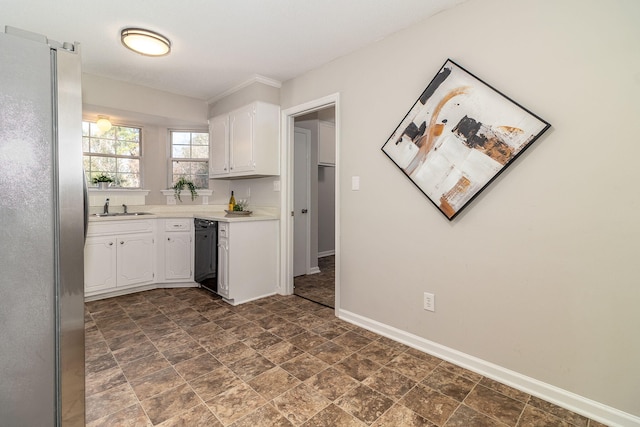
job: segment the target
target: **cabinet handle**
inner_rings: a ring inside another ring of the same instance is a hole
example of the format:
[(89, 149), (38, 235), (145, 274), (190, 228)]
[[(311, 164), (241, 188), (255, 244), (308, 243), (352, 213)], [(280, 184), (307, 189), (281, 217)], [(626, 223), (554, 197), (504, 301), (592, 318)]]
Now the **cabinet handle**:
[(123, 245), (124, 243), (124, 241), (120, 241), (120, 244)]
[(108, 245), (111, 246), (113, 245), (113, 242), (109, 242)]
[(170, 237), (169, 238), (168, 236), (167, 241), (170, 241)]

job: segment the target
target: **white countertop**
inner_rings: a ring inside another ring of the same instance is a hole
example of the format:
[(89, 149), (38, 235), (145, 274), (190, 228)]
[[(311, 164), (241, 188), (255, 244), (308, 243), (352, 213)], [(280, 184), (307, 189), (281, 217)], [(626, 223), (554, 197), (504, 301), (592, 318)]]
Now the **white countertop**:
[(230, 215), (219, 208), (204, 208), (200, 206), (181, 207), (177, 209), (173, 207), (157, 206), (137, 206), (129, 210), (131, 212), (147, 212), (151, 215), (131, 215), (103, 216), (89, 215), (89, 222), (103, 221), (126, 220), (138, 220), (156, 218), (199, 218), (223, 222), (243, 222), (273, 220), (278, 220), (280, 216), (267, 209), (257, 209), (248, 216), (242, 216)]

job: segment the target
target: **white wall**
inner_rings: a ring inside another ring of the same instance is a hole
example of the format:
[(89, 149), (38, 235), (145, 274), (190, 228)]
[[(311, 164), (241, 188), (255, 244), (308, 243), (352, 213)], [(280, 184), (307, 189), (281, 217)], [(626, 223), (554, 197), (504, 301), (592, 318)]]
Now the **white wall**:
[[(640, 251), (638, 170), (640, 123), (640, 2), (586, 0), (471, 0), (375, 44), (283, 84), (280, 101), (283, 110), (339, 91), (341, 104), (341, 245), (340, 308), (419, 336), (640, 417), (640, 338), (640, 264), (636, 259)], [(449, 222), (379, 149), (447, 58), (449, 57), (551, 123), (553, 127), (453, 221)], [(422, 310), (423, 291), (436, 293), (436, 313)], [(349, 189), (352, 175), (361, 176), (360, 192)]]

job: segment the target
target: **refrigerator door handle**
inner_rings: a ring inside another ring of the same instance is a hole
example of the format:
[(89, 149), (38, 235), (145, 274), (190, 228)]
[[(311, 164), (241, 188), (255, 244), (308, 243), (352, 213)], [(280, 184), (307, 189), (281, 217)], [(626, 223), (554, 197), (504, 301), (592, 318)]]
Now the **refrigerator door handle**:
[(84, 224), (84, 240), (86, 244), (86, 239), (88, 231), (89, 208), (88, 191), (88, 185), (85, 171), (83, 168), (83, 190)]

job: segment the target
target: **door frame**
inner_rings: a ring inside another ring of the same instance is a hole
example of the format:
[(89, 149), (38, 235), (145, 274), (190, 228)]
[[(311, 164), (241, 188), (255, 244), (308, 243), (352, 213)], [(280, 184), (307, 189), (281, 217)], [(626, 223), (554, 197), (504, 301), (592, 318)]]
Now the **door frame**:
[(336, 153), (335, 176), (335, 312), (338, 313), (340, 306), (340, 270), (341, 266), (340, 219), (340, 119), (340, 97), (338, 92), (281, 111), (281, 178), (280, 187), (281, 192), (280, 260), (280, 283), (279, 290), (282, 295), (293, 295), (293, 221), (291, 215), (291, 211), (293, 207), (293, 153), (294, 125), (295, 117), (333, 106), (335, 110)]

